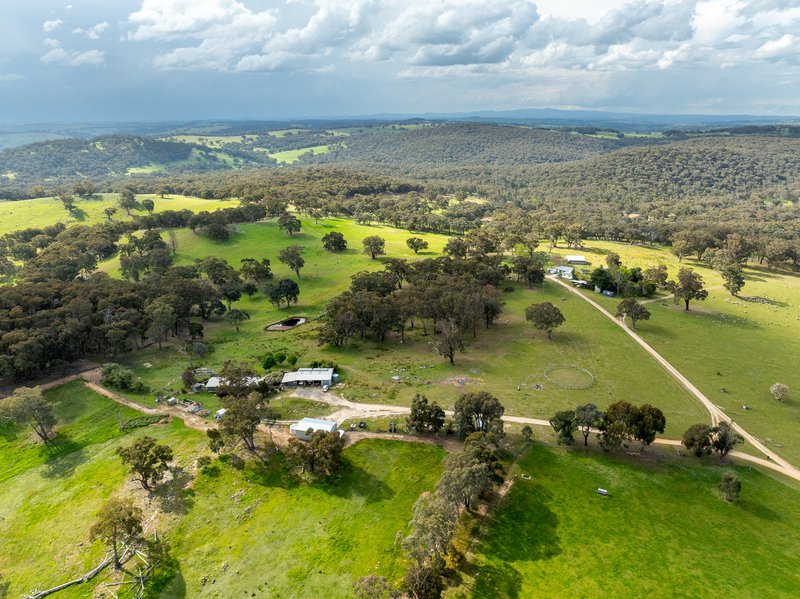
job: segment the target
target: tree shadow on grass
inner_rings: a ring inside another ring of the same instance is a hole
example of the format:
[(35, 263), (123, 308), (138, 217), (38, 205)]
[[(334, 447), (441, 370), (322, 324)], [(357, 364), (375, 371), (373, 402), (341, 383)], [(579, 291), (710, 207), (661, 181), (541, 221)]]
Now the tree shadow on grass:
[(746, 499), (741, 499), (737, 502), (737, 506), (741, 509), (761, 519), (767, 520), (775, 522), (780, 522), (784, 520), (783, 516), (779, 513), (764, 505), (758, 502)]
[[(274, 453), (263, 459), (253, 459), (245, 461), (240, 469), (245, 480), (251, 483), (264, 487), (275, 487), (285, 489), (291, 489), (297, 487), (299, 483), (296, 477), (291, 472), (282, 453)], [(230, 460), (231, 456), (220, 456), (220, 462), (224, 464)]]
[(761, 296), (739, 296), (737, 298), (750, 303), (754, 303), (772, 306), (775, 307), (786, 307), (790, 305), (785, 302)]
[(57, 433), (56, 437), (50, 441), (48, 446), (42, 446), (40, 451), (47, 456), (45, 462), (45, 467), (43, 471), (43, 476), (47, 478), (64, 478), (72, 475), (77, 467), (88, 460), (88, 456), (84, 450), (84, 446), (65, 435), (61, 433)]
[(158, 486), (154, 492), (154, 497), (158, 503), (162, 512), (184, 515), (189, 511), (194, 504), (194, 491), (189, 486), (193, 479), (193, 476), (182, 468), (176, 467), (171, 469), (171, 477)]
[(396, 494), (386, 483), (362, 468), (345, 459), (341, 471), (336, 475), (322, 479), (316, 484), (319, 488), (327, 493), (338, 497), (347, 498), (356, 496), (363, 497), (368, 504), (391, 499)]
[(558, 533), (559, 517), (549, 508), (553, 496), (544, 487), (528, 481), (520, 481), (519, 485), (528, 487), (513, 490), (514, 494), (489, 526), (486, 536), (480, 542), (480, 551), (493, 561), (511, 562), (548, 560), (560, 554), (561, 550)]
[(5, 599), (9, 597), (9, 593), (10, 583), (1, 579), (0, 577), (0, 599)]
[(522, 574), (509, 564), (500, 562), (501, 563), (484, 564), (476, 568), (474, 575), (474, 582), (472, 586), (472, 597), (476, 599), (515, 598), (519, 597), (522, 590)]

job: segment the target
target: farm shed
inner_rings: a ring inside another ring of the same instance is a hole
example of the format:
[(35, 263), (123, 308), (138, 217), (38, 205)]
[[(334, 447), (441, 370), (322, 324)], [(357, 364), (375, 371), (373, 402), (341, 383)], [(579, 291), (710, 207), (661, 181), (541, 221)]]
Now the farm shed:
[(293, 387), (307, 385), (325, 385), (329, 386), (333, 384), (335, 377), (333, 368), (301, 368), (294, 372), (285, 373), (281, 381), (281, 384), (288, 387)]
[(588, 265), (589, 263), (587, 259), (582, 255), (565, 255), (565, 261), (569, 264)]
[[(338, 424), (333, 421), (311, 418), (304, 418), (298, 422), (290, 425), (290, 431), (296, 438), (307, 441), (313, 432), (321, 431), (330, 432), (336, 432), (338, 428)], [(343, 436), (344, 431), (339, 430), (339, 437)]]

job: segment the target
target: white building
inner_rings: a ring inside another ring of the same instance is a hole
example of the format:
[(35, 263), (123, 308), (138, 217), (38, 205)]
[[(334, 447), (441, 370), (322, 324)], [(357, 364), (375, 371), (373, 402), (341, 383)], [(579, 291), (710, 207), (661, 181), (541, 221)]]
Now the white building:
[(565, 259), (568, 264), (572, 264), (587, 265), (589, 264), (588, 260), (582, 255), (565, 255)]
[[(312, 434), (317, 431), (336, 432), (338, 428), (338, 424), (333, 421), (311, 418), (303, 418), (302, 420), (290, 426), (290, 432), (297, 438), (305, 441), (309, 440)], [(345, 433), (342, 429), (338, 431), (340, 438)]]
[(290, 387), (309, 385), (314, 385), (331, 386), (335, 380), (334, 368), (301, 368), (294, 372), (285, 373), (280, 384)]

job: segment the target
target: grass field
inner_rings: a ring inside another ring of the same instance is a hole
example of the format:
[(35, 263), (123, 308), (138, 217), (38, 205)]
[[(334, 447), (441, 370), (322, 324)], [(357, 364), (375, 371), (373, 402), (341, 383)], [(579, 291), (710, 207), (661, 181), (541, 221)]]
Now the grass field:
[[(352, 597), (351, 583), (360, 576), (373, 572), (395, 580), (402, 576), (405, 563), (396, 536), (405, 532), (413, 504), (423, 491), (432, 489), (439, 476), (444, 452), (435, 446), (376, 440), (359, 443), (346, 450), (347, 468), (337, 482), (299, 485), (279, 467), (269, 470), (248, 467), (241, 471), (222, 465), (210, 476), (201, 476), (194, 489), (195, 504), (171, 536), (177, 546), (191, 549), (190, 559), (184, 560), (180, 574), (166, 590), (165, 596), (206, 597), (223, 596), (298, 597)], [(204, 586), (199, 580), (206, 575), (210, 580)]]
[[(646, 267), (664, 263), (673, 277), (681, 267), (691, 267), (702, 275), (709, 293), (708, 301), (691, 303), (689, 314), (669, 298), (646, 305), (652, 314), (651, 320), (637, 324), (637, 331), (729, 416), (791, 462), (800, 465), (800, 444), (797, 433), (800, 422), (800, 370), (790, 366), (792, 356), (800, 355), (800, 278), (792, 273), (772, 271), (752, 262), (745, 270), (747, 282), (738, 299), (733, 297), (722, 286), (722, 280), (717, 273), (695, 260), (684, 259), (682, 265), (667, 249), (590, 241), (582, 252), (594, 265), (602, 264), (608, 251), (618, 252), (626, 265)], [(768, 390), (774, 382), (785, 383), (796, 392), (783, 404), (776, 401)], [(587, 291), (590, 296), (613, 312), (620, 301)], [(559, 248), (560, 253), (576, 253)]]
[[(800, 584), (800, 543), (794, 532), (800, 527), (800, 504), (795, 500), (798, 489), (747, 467), (735, 469), (744, 483), (740, 502), (731, 506), (718, 497), (716, 487), (723, 470), (714, 459), (700, 465), (692, 458), (643, 461), (612, 457), (595, 451), (565, 450), (535, 445), (513, 469), (514, 485), (495, 515), (471, 546), (474, 553), (464, 568), (465, 584), (445, 594), (449, 599), (538, 597), (693, 598), (720, 596), (733, 598), (768, 597), (796, 597)], [(598, 487), (608, 488), (610, 496), (604, 498), (595, 493)]]
[(301, 157), (308, 154), (320, 154), (327, 153), (331, 147), (327, 145), (320, 145), (316, 146), (268, 154), (273, 158), (277, 160), (279, 164), (288, 164), (296, 162)]
[[(120, 420), (141, 415), (88, 390), (78, 381), (47, 392), (45, 397), (56, 404), (61, 450), (50, 455), (33, 442), (25, 430), (0, 428), (0, 461), (5, 479), (0, 486), (0, 586), (7, 584), (7, 597), (18, 597), (35, 587), (48, 588), (88, 571), (98, 562), (104, 553), (101, 546), (89, 542), (88, 531), (95, 514), (104, 500), (128, 486), (126, 474), (114, 452), (117, 446), (142, 433), (142, 429), (124, 435), (119, 429)], [(181, 420), (175, 420), (169, 426), (148, 426), (146, 432), (171, 445), (182, 459), (188, 454), (188, 444), (197, 442), (199, 435), (184, 428)], [(86, 588), (74, 587), (59, 594), (63, 597), (86, 597)]]
[[(253, 317), (242, 325), (240, 334), (224, 322), (207, 324), (206, 338), (215, 350), (205, 362), (217, 369), (227, 358), (257, 364), (267, 351), (284, 350), (299, 355), (301, 366), (323, 357), (339, 363), (345, 385), (339, 390), (351, 400), (409, 405), (415, 393), (423, 393), (450, 409), (461, 392), (488, 390), (499, 397), (510, 414), (548, 419), (556, 411), (591, 401), (603, 407), (620, 398), (638, 403), (648, 401), (663, 408), (668, 417), (668, 435), (677, 436), (690, 425), (706, 418), (698, 404), (628, 337), (584, 302), (549, 283), (535, 292), (513, 284), (515, 291), (504, 295), (507, 305), (499, 323), (488, 331), (480, 330), (475, 341), (469, 335), (467, 353), (458, 356), (453, 368), (429, 348), (430, 337), (423, 336), (419, 328), (401, 345), (395, 340), (384, 343), (356, 343), (348, 349), (317, 346), (314, 321), (288, 333), (264, 332), (264, 326), (295, 314), (315, 318), (332, 297), (349, 287), (349, 277), (359, 271), (381, 268), (381, 263), (359, 253), (363, 237), (376, 234), (387, 238), (387, 256), (416, 258), (404, 243), (411, 233), (387, 227), (364, 226), (345, 220), (326, 220), (317, 225), (304, 218), (302, 234), (290, 237), (278, 230), (274, 221), (244, 225), (226, 242), (214, 242), (188, 231), (179, 231), (177, 263), (186, 264), (208, 255), (223, 256), (236, 267), (244, 257), (271, 258), (276, 276), (294, 276), (275, 259), (280, 248), (293, 244), (306, 246), (306, 266), (301, 272), (299, 305), (277, 311), (259, 294), (236, 303)], [(151, 348), (125, 359), (153, 388), (178, 387), (186, 361), (172, 350)], [(524, 307), (544, 300), (555, 302), (565, 314), (568, 322), (555, 333), (552, 343), (524, 322)], [(576, 367), (588, 370), (594, 381), (584, 389), (573, 389), (546, 380), (547, 368)], [(331, 229), (343, 232), (350, 250), (335, 255), (322, 250), (319, 239)], [(424, 235), (431, 247), (422, 257), (437, 255), (448, 238), (436, 235)], [(131, 398), (151, 406), (151, 394)], [(114, 260), (102, 266), (111, 273), (118, 272)]]
[[(434, 446), (375, 440), (360, 443), (345, 451), (345, 469), (338, 478), (310, 485), (296, 481), (279, 458), (267, 462), (247, 461), (243, 468), (230, 460), (217, 461), (184, 492), (158, 491), (152, 500), (146, 500), (140, 488), (130, 481), (113, 450), (140, 434), (148, 434), (173, 447), (182, 480), (194, 477), (194, 459), (205, 452), (206, 436), (184, 427), (179, 419), (126, 434), (119, 431), (118, 421), (138, 414), (88, 390), (77, 381), (47, 392), (47, 399), (56, 403), (61, 436), (72, 441), (67, 449), (51, 456), (40, 451), (25, 430), (0, 428), (0, 471), (4, 476), (0, 491), (0, 588), (9, 597), (17, 597), (35, 587), (47, 588), (90, 570), (103, 556), (102, 548), (88, 540), (88, 528), (103, 501), (114, 494), (133, 494), (161, 535), (166, 537), (182, 566), (162, 597), (235, 596), (258, 591), (258, 596), (312, 596), (349, 597), (351, 583), (360, 576), (375, 572), (395, 579), (403, 575), (404, 560), (394, 535), (405, 530), (413, 504), (421, 492), (431, 489), (439, 476), (444, 451)], [(58, 594), (70, 598), (88, 596), (88, 588), (77, 586)], [(204, 576), (215, 580), (204, 587), (200, 580)]]
[[(117, 194), (99, 194), (89, 199), (76, 199), (75, 203), (78, 209), (74, 214), (68, 213), (57, 198), (44, 198), (14, 201), (0, 200), (0, 235), (16, 230), (32, 227), (42, 227), (62, 222), (68, 225), (75, 224), (95, 224), (107, 220), (103, 210), (108, 207), (117, 207)], [(237, 206), (238, 202), (234, 200), (209, 200), (200, 198), (174, 195), (162, 198), (156, 195), (143, 194), (136, 197), (139, 201), (149, 198), (155, 202), (155, 212), (189, 209), (196, 213), (204, 210), (211, 211), (221, 208)], [(124, 210), (118, 210), (113, 220), (130, 220)], [(147, 214), (143, 210), (133, 214)]]

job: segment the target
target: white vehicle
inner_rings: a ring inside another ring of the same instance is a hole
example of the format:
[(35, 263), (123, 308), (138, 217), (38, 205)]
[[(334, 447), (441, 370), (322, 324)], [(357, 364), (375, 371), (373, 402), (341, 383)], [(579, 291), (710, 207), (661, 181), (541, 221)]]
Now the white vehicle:
[(322, 387), (322, 391), (325, 392), (327, 392), (329, 389), (329, 385), (323, 385)]

